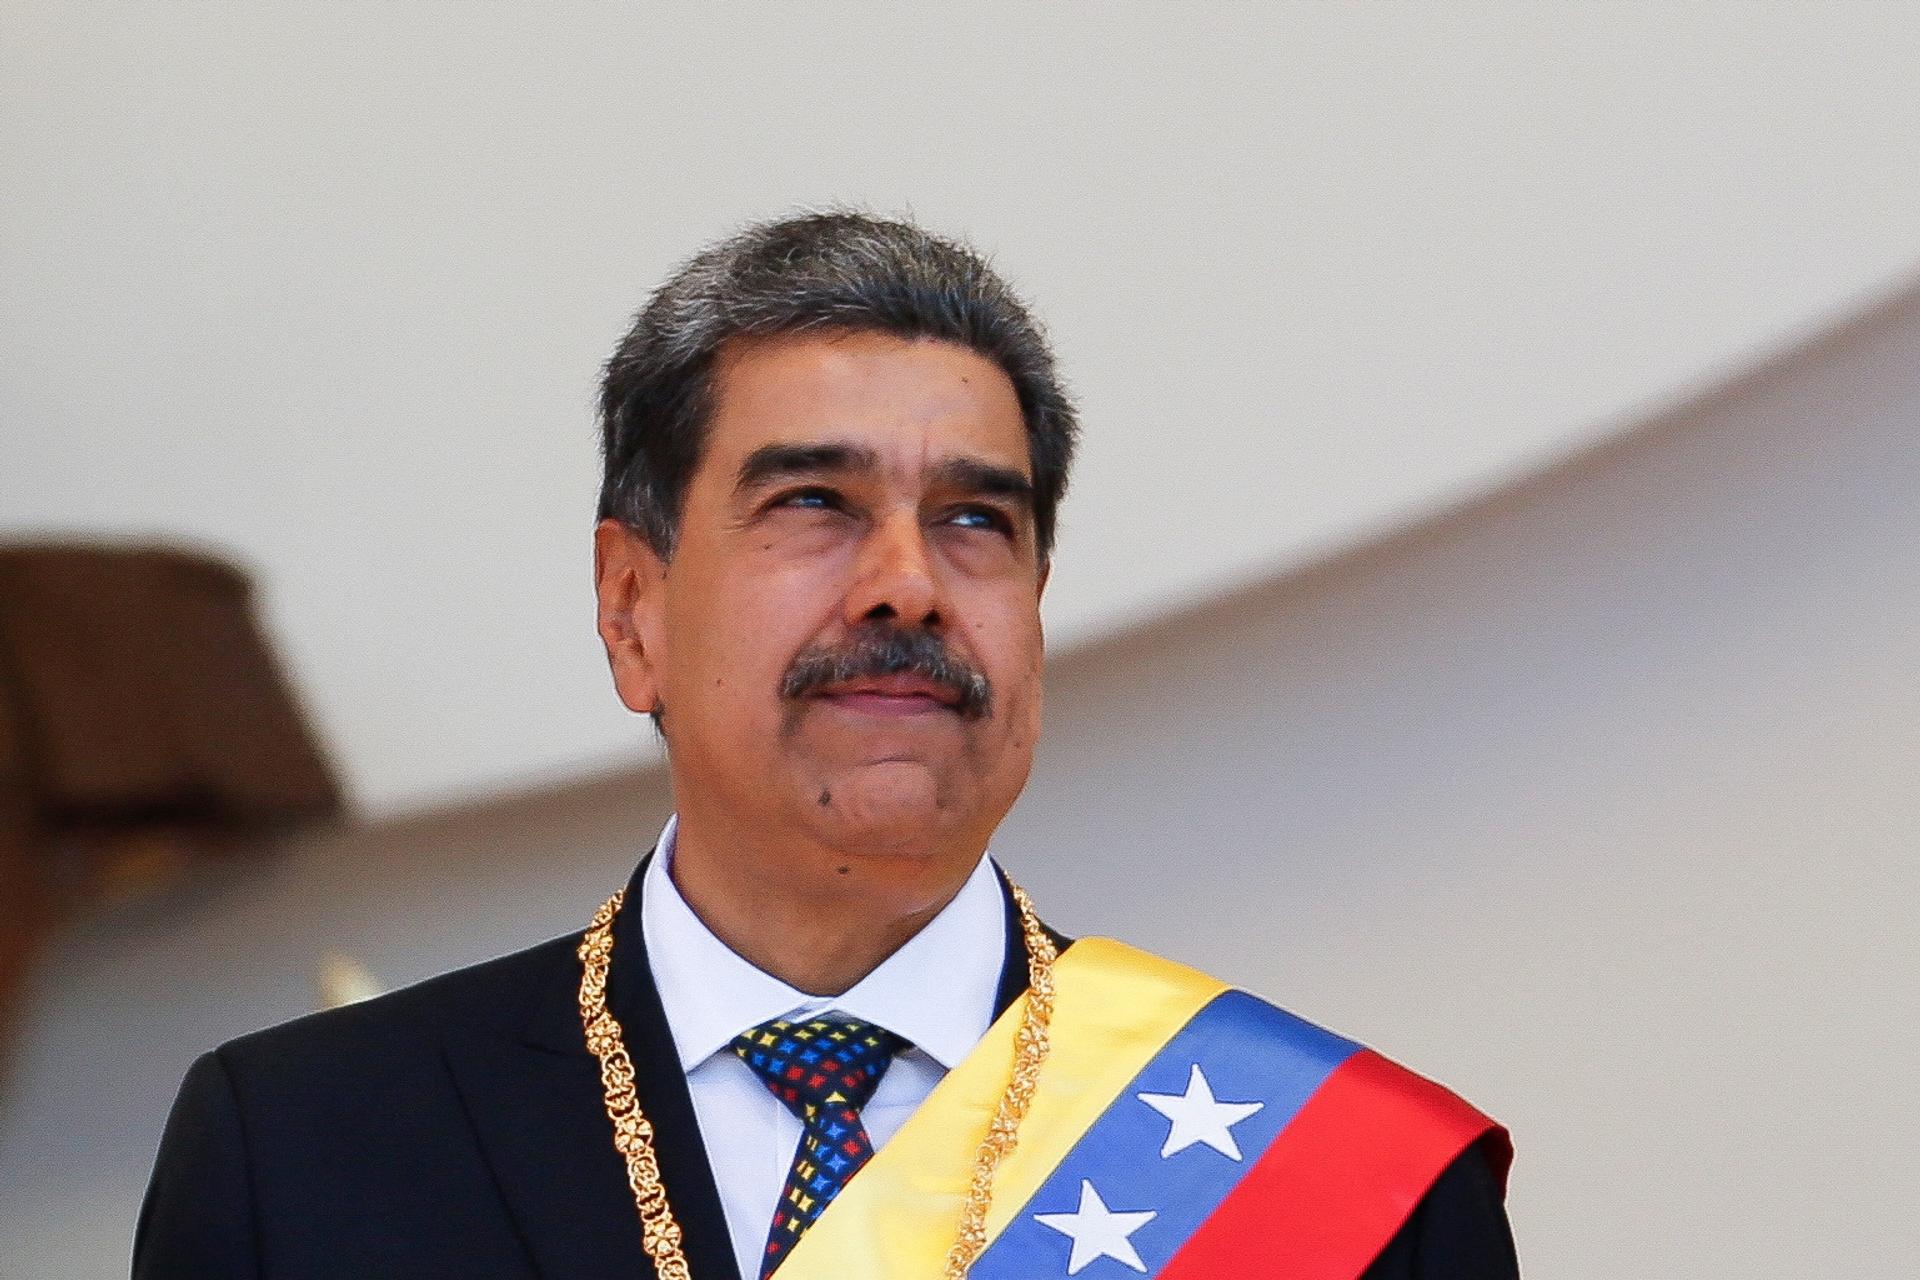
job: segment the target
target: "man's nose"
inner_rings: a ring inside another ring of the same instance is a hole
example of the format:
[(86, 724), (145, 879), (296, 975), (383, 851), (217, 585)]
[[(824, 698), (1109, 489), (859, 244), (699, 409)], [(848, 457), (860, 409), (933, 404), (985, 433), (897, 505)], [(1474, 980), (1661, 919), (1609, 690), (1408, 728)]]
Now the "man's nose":
[(875, 525), (860, 553), (855, 579), (845, 601), (846, 621), (851, 625), (879, 618), (890, 618), (903, 625), (932, 628), (941, 622), (939, 589), (928, 539), (916, 514), (902, 513), (886, 517)]

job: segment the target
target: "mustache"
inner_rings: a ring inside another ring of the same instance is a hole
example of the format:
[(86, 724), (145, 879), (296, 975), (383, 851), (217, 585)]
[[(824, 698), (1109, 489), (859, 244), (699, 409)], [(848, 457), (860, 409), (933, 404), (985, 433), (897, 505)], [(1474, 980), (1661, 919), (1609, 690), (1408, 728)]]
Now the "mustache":
[(930, 631), (889, 628), (863, 628), (842, 645), (812, 647), (798, 654), (781, 682), (780, 693), (784, 698), (800, 699), (831, 685), (862, 678), (912, 674), (939, 686), (955, 698), (955, 709), (965, 718), (983, 718), (991, 713), (992, 689), (985, 675), (950, 651), (942, 639)]

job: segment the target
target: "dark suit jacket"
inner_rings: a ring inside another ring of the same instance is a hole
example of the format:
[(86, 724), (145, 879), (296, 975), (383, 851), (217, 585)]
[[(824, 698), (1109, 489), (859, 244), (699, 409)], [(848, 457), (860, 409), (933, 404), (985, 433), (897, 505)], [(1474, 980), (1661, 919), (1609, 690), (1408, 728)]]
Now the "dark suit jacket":
[[(369, 1001), (314, 1015), (232, 1041), (193, 1063), (170, 1115), (135, 1235), (134, 1280), (380, 1280), (391, 1277), (473, 1280), (651, 1280), (636, 1211), (603, 1108), (597, 1063), (584, 1046), (577, 1010), (577, 933)], [(689, 1263), (697, 1280), (740, 1280), (689, 1094), (647, 964), (638, 908), (641, 873), (636, 871), (616, 928), (608, 1004), (623, 1027)], [(1485, 1158), (1470, 1150), (1443, 1175), (1364, 1280), (1500, 1280), (1517, 1274), (1501, 1198)], [(998, 996), (1002, 1011), (1026, 988), (1026, 962), (1010, 901), (1008, 945)]]

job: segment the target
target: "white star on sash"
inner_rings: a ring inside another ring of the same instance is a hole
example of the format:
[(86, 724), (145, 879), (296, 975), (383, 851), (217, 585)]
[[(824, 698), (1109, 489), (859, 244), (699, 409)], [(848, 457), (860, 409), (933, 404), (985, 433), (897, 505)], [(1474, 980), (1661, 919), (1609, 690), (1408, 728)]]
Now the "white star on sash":
[(1128, 1237), (1158, 1215), (1155, 1211), (1114, 1212), (1107, 1207), (1089, 1180), (1082, 1179), (1079, 1207), (1074, 1213), (1035, 1214), (1035, 1220), (1069, 1237), (1073, 1243), (1067, 1270), (1068, 1275), (1074, 1275), (1099, 1258), (1110, 1257), (1143, 1274), (1147, 1269)]
[(1217, 1102), (1200, 1067), (1196, 1062), (1192, 1067), (1185, 1095), (1140, 1093), (1135, 1096), (1171, 1121), (1169, 1133), (1160, 1153), (1163, 1159), (1201, 1142), (1237, 1162), (1244, 1159), (1230, 1128), (1263, 1108), (1263, 1102)]

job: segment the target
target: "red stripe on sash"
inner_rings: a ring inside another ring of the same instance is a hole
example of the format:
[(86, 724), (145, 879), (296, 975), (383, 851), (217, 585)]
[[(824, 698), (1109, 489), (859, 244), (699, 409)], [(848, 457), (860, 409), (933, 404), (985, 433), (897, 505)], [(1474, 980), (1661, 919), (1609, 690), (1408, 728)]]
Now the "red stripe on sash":
[(1496, 1175), (1503, 1187), (1512, 1149), (1503, 1129), (1447, 1090), (1363, 1048), (1335, 1069), (1236, 1186), (1158, 1273), (1163, 1280), (1282, 1280), (1355, 1280), (1383, 1250), (1445, 1168), (1475, 1140), (1487, 1135)]

